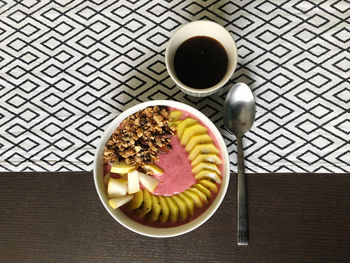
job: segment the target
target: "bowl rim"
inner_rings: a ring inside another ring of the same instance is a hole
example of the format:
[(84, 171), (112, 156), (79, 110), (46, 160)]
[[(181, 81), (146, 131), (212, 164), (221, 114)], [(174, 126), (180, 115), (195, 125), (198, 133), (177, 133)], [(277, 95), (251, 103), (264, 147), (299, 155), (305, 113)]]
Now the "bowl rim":
[[(144, 102), (128, 108), (113, 119), (104, 131), (97, 146), (94, 160), (93, 173), (95, 188), (101, 202), (110, 215), (119, 223), (126, 228), (134, 232), (144, 236), (161, 238), (178, 236), (189, 232), (197, 228), (207, 221), (216, 211), (222, 202), (227, 191), (230, 177), (230, 166), (228, 152), (226, 145), (220, 132), (210, 119), (198, 110), (184, 103), (170, 100), (154, 100), (152, 101)], [(108, 204), (105, 187), (101, 173), (103, 173), (103, 166), (100, 164), (103, 163), (103, 150), (105, 144), (113, 132), (125, 118), (138, 111), (147, 107), (161, 105), (175, 108), (186, 111), (194, 115), (207, 126), (215, 137), (220, 149), (223, 161), (223, 175), (220, 189), (215, 199), (200, 216), (192, 220), (185, 224), (178, 226), (166, 228), (161, 228), (146, 226), (135, 221), (126, 216), (120, 209), (113, 210)]]

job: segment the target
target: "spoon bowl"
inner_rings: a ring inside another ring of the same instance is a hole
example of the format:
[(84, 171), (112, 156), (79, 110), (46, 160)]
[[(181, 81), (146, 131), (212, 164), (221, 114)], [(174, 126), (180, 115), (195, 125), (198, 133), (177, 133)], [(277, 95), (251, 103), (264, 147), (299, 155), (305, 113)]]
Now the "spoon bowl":
[(254, 122), (255, 118), (255, 102), (253, 94), (250, 88), (246, 84), (242, 83), (238, 83), (232, 87), (226, 97), (224, 105), (224, 124), (227, 130), (236, 135), (242, 135), (249, 130), (252, 126)]
[(232, 87), (226, 97), (223, 110), (224, 117), (223, 118), (226, 129), (235, 135), (237, 139), (237, 163), (238, 165), (237, 172), (237, 241), (238, 245), (248, 245), (249, 238), (248, 215), (247, 209), (246, 180), (244, 169), (244, 160), (242, 140), (243, 135), (252, 127), (255, 119), (255, 102), (253, 94), (250, 88), (245, 83), (238, 83)]

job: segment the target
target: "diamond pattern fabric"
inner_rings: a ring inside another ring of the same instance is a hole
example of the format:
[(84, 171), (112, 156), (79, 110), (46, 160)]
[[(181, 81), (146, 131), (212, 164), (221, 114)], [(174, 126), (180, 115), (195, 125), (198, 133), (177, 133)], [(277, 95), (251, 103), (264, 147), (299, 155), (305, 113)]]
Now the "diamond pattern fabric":
[[(349, 102), (350, 94), (350, 2), (342, 0), (322, 1), (186, 1), (180, 0), (164, 1), (110, 1), (102, 0), (80, 1), (67, 0), (59, 1), (0, 1), (0, 171), (79, 171), (92, 169), (95, 150), (101, 135), (111, 120), (124, 110), (141, 102), (158, 99), (166, 99), (180, 101), (193, 106), (208, 116), (222, 132), (230, 154), (232, 169), (236, 171), (236, 150), (235, 139), (223, 128), (222, 105), (229, 89), (235, 82), (243, 82), (249, 85), (255, 94), (257, 107), (256, 121), (251, 131), (245, 135), (244, 142), (246, 171), (252, 173), (275, 172), (299, 172), (338, 173), (349, 172), (350, 154), (349, 138), (350, 124)], [(186, 95), (176, 88), (165, 69), (164, 54), (167, 41), (179, 26), (187, 22), (201, 19), (213, 20), (224, 26), (232, 35), (236, 42), (239, 55), (237, 68), (231, 80), (221, 92), (206, 98), (194, 98)]]

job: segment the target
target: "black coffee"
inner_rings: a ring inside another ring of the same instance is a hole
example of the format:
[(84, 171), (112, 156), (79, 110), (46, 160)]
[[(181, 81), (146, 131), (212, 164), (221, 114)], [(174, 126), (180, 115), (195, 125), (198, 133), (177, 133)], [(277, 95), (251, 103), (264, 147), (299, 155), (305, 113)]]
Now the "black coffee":
[(190, 87), (198, 89), (205, 89), (216, 85), (224, 76), (227, 70), (228, 62), (228, 56), (223, 46), (216, 40), (212, 38), (204, 36), (197, 36), (189, 39), (182, 43), (175, 53), (174, 60), (174, 67), (176, 75), (182, 83)]

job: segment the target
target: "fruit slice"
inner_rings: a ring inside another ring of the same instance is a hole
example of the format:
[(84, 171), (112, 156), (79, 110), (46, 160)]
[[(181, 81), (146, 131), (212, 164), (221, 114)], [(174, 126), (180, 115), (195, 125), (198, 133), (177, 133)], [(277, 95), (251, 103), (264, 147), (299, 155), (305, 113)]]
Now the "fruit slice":
[(171, 127), (176, 126), (182, 121), (170, 121), (172, 122), (168, 122), (168, 126)]
[(193, 167), (192, 172), (192, 173), (196, 174), (205, 169), (211, 170), (216, 172), (217, 174), (221, 175), (221, 173), (216, 164), (205, 162), (200, 162), (200, 163)]
[(188, 210), (189, 215), (192, 216), (193, 216), (194, 212), (194, 203), (193, 199), (190, 198), (183, 193), (179, 193), (181, 194), (178, 194), (179, 198), (181, 198), (186, 204), (186, 206)]
[(189, 158), (191, 161), (195, 158), (200, 154), (209, 154), (207, 153), (215, 154), (219, 154), (219, 150), (217, 148), (214, 144), (210, 143), (211, 144), (201, 144), (197, 145), (193, 148), (189, 154)]
[(125, 196), (121, 196), (113, 198), (108, 201), (108, 204), (114, 209), (116, 209), (125, 204), (131, 200), (132, 200), (133, 196), (134, 195), (123, 195)]
[(105, 185), (106, 185), (107, 187), (108, 183), (110, 177), (110, 173), (108, 172), (106, 173), (105, 174), (103, 180)]
[(138, 217), (143, 218), (146, 214), (150, 212), (152, 208), (152, 198), (150, 193), (147, 189), (143, 189), (143, 203), (136, 211), (135, 209), (135, 213)]
[(124, 162), (118, 162), (116, 161), (112, 164), (110, 172), (113, 173), (120, 173), (118, 174), (128, 173), (130, 170), (136, 168), (132, 165), (127, 164)]
[(170, 197), (175, 201), (175, 202), (179, 209), (179, 213), (181, 220), (185, 220), (188, 216), (188, 210), (186, 204), (183, 200), (184, 199), (182, 199), (176, 195), (174, 195)]
[(209, 153), (210, 154), (201, 154), (197, 155), (197, 157), (191, 162), (191, 166), (193, 167), (197, 165), (199, 163), (204, 161), (205, 162), (209, 162), (219, 164), (223, 163), (222, 162), (218, 155)]
[(189, 126), (191, 126), (197, 123), (198, 123), (198, 121), (192, 118), (187, 118), (183, 120), (177, 125), (177, 135), (179, 139), (181, 138), (185, 128)]
[(142, 205), (143, 201), (143, 191), (138, 191), (140, 192), (135, 193), (132, 200), (131, 200), (129, 204), (128, 202), (127, 209), (131, 210), (131, 211), (136, 209), (140, 207)]
[(192, 136), (197, 135), (203, 134), (207, 133), (207, 128), (206, 128), (200, 124), (199, 125), (198, 123), (191, 126), (186, 127), (183, 132), (181, 139), (181, 145), (187, 145)]
[(155, 178), (149, 175), (143, 174), (145, 173), (138, 172), (139, 178), (139, 179), (141, 183), (148, 191), (153, 192), (157, 186), (158, 184), (158, 180)]
[(198, 183), (193, 186), (193, 187), (197, 188), (200, 191), (209, 199), (212, 197), (210, 190), (209, 190), (205, 187), (202, 185)]
[(144, 168), (145, 169), (147, 173), (149, 173), (153, 175), (161, 175), (163, 174), (163, 170), (159, 167), (158, 166), (153, 164), (148, 164), (150, 165), (145, 165)]
[(158, 220), (160, 214), (161, 208), (160, 201), (158, 197), (159, 196), (151, 195), (152, 199), (152, 209), (150, 213), (150, 221), (154, 221)]
[(208, 178), (213, 180), (217, 183), (220, 184), (221, 182), (220, 176), (214, 171), (209, 170), (205, 169), (195, 175), (195, 178), (197, 181), (202, 179), (206, 179)]
[(133, 169), (129, 171), (127, 176), (128, 178), (128, 194), (132, 194), (137, 192), (140, 191), (139, 174), (139, 172), (137, 170)]
[(204, 179), (203, 180), (199, 180), (201, 181), (197, 182), (205, 187), (209, 190), (215, 193), (219, 192), (218, 191), (218, 188), (216, 184), (208, 180)]
[(188, 142), (185, 149), (186, 149), (187, 152), (190, 152), (192, 150), (195, 145), (200, 144), (205, 144), (213, 142), (213, 139), (207, 134), (199, 134), (201, 135), (196, 135), (191, 138)]
[(107, 190), (107, 194), (109, 198), (121, 196), (123, 196), (127, 194), (127, 180), (123, 178), (117, 179), (110, 177), (108, 181)]
[(192, 187), (189, 189), (188, 190), (193, 192), (197, 194), (200, 198), (202, 201), (202, 202), (207, 203), (208, 201), (208, 200), (205, 194), (204, 194), (196, 188)]
[(161, 208), (160, 217), (159, 216), (160, 222), (164, 223), (168, 221), (169, 216), (170, 212), (169, 206), (164, 196), (158, 196)]
[(196, 193), (188, 189), (184, 191), (183, 194), (193, 200), (194, 202), (195, 207), (200, 208), (204, 207), (203, 206), (203, 203), (199, 195)]
[(174, 122), (174, 121), (178, 121), (182, 116), (183, 112), (182, 114), (182, 111), (176, 110), (172, 111), (170, 111), (169, 116), (169, 121)]
[(179, 209), (178, 207), (171, 197), (167, 196), (166, 199), (167, 202), (169, 206), (170, 212), (170, 221), (173, 222), (177, 222), (178, 220), (179, 213)]

